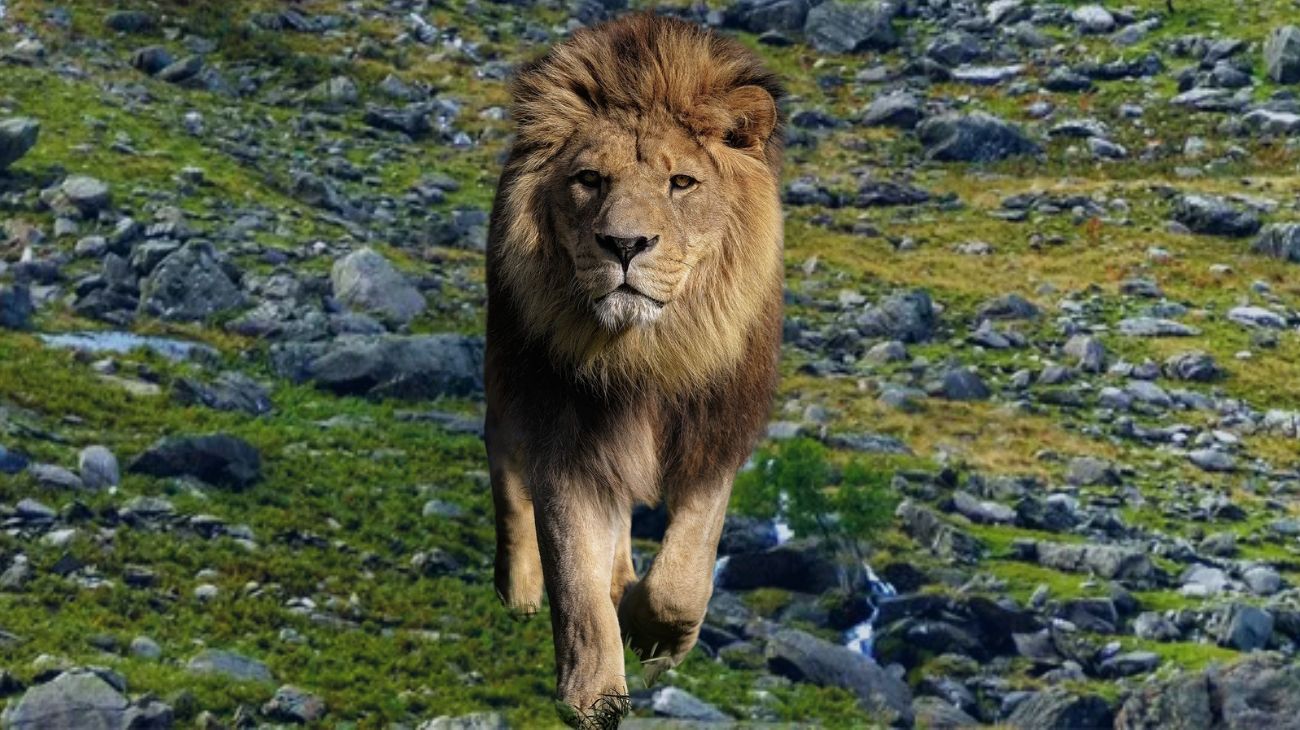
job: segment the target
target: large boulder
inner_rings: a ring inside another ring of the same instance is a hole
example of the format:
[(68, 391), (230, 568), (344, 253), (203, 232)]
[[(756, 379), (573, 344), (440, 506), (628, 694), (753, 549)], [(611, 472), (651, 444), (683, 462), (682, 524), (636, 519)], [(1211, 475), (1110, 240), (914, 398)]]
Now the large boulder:
[(1225, 668), (1213, 667), (1200, 673), (1179, 676), (1165, 682), (1144, 685), (1128, 698), (1115, 720), (1115, 730), (1163, 730), (1168, 727), (1183, 730), (1253, 730), (1257, 728), (1295, 728), (1300, 714), (1300, 666), (1275, 655), (1260, 655)]
[(1040, 565), (1065, 572), (1090, 573), (1105, 579), (1143, 583), (1151, 581), (1155, 575), (1155, 567), (1146, 551), (1140, 548), (1088, 543), (1062, 543), (1038, 542), (1037, 547), (1037, 558)]
[(1300, 27), (1290, 25), (1276, 28), (1270, 35), (1264, 47), (1264, 60), (1268, 77), (1277, 83), (1290, 84), (1300, 82)]
[(998, 117), (982, 112), (964, 114), (950, 113), (928, 118), (918, 126), (918, 134), (929, 158), (940, 161), (986, 163), (1024, 155), (1035, 155), (1041, 152), (1041, 146), (1033, 140), (1019, 127)]
[(158, 477), (190, 476), (211, 485), (243, 489), (261, 480), (261, 459), (257, 449), (242, 439), (224, 434), (169, 437), (161, 439), (134, 459), (128, 466), (128, 471)]
[(947, 522), (937, 513), (925, 506), (906, 499), (897, 507), (896, 514), (905, 532), (923, 547), (936, 555), (963, 563), (974, 563), (982, 556), (984, 548), (978, 539)]
[(39, 137), (40, 125), (36, 120), (23, 117), (0, 119), (0, 170), (4, 169), (24, 156), (36, 143)]
[(910, 726), (912, 722), (911, 693), (906, 683), (892, 675), (867, 656), (795, 629), (780, 629), (768, 639), (766, 655), (770, 671), (793, 680), (829, 687), (838, 687), (852, 692), (864, 709), (886, 724)]
[(354, 309), (377, 315), (394, 325), (404, 325), (424, 311), (427, 305), (425, 297), (400, 274), (387, 259), (372, 249), (364, 248), (353, 252), (335, 262), (331, 274), (334, 296), (340, 301)]
[(1019, 703), (1006, 721), (1006, 725), (1017, 730), (1046, 730), (1050, 728), (1068, 728), (1072, 730), (1110, 730), (1113, 723), (1113, 710), (1101, 696), (1091, 695), (1077, 695), (1063, 689), (1050, 689), (1042, 692), (1037, 692)]
[(344, 337), (325, 343), (287, 343), (273, 347), (271, 352), (272, 366), (279, 375), (298, 382), (312, 382), (323, 388), (339, 394), (418, 399), (446, 396), (466, 396), (482, 393), (483, 341), (479, 337), (450, 334), (437, 334), (404, 337), (391, 335)]
[(1259, 231), (1261, 224), (1259, 216), (1252, 211), (1239, 209), (1220, 197), (1195, 194), (1181, 196), (1175, 206), (1174, 218), (1194, 233), (1235, 237), (1243, 237), (1252, 235)]
[(1292, 263), (1300, 263), (1300, 224), (1294, 223), (1268, 225), (1263, 231), (1253, 245), (1253, 252)]
[(199, 321), (209, 319), (215, 315), (241, 306), (244, 302), (243, 295), (229, 273), (219, 260), (211, 244), (203, 241), (192, 241), (164, 258), (142, 283), (139, 307), (140, 313), (174, 321)]
[(832, 0), (820, 4), (808, 11), (804, 28), (804, 32), (810, 44), (818, 51), (824, 53), (855, 53), (874, 50), (890, 50), (898, 44), (898, 38), (892, 26), (894, 11), (893, 4), (881, 2), (848, 3)]
[(725, 11), (724, 20), (727, 26), (737, 28), (759, 34), (769, 31), (798, 31), (804, 27), (811, 6), (809, 0), (740, 0)]
[(893, 294), (866, 310), (856, 319), (860, 333), (868, 337), (878, 337), (910, 343), (925, 342), (933, 336), (937, 320), (932, 301), (927, 291), (919, 289)]
[(20, 698), (10, 703), (0, 718), (0, 725), (9, 730), (121, 730), (127, 726), (128, 701), (119, 687), (115, 687), (98, 674), (87, 671), (68, 671), (59, 675), (51, 681), (31, 688)]
[(233, 681), (270, 683), (274, 677), (269, 669), (261, 662), (233, 651), (213, 649), (206, 649), (191, 658), (186, 667), (190, 673), (216, 675)]
[(24, 330), (29, 327), (31, 317), (35, 310), (27, 285), (17, 284), (10, 286), (0, 286), (0, 329)]
[(767, 587), (819, 594), (838, 585), (838, 574), (835, 564), (824, 556), (815, 544), (794, 543), (767, 550), (746, 552), (731, 555), (719, 564), (715, 582), (719, 588), (731, 590), (745, 590)]

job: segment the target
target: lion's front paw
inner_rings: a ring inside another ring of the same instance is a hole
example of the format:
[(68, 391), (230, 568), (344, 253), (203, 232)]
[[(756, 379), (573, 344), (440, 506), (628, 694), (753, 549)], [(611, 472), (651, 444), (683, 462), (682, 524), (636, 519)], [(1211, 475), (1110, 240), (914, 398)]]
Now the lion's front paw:
[(562, 720), (570, 726), (582, 730), (611, 730), (618, 727), (622, 720), (630, 711), (630, 697), (621, 689), (615, 689), (600, 695), (593, 701), (581, 708), (563, 700), (556, 700), (557, 710)]
[(663, 672), (680, 664), (697, 641), (703, 617), (686, 616), (655, 604), (654, 597), (642, 581), (629, 588), (621, 601), (619, 611), (620, 628), (626, 644), (642, 662), (644, 680), (647, 686), (652, 685)]

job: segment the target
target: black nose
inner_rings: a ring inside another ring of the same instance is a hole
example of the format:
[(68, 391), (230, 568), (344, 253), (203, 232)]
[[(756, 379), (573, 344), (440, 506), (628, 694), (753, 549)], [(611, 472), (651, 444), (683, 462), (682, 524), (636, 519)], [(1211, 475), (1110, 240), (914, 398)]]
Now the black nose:
[(626, 269), (634, 257), (654, 247), (659, 242), (659, 236), (648, 237), (644, 236), (634, 237), (622, 237), (603, 235), (597, 235), (596, 240), (601, 247), (615, 255)]

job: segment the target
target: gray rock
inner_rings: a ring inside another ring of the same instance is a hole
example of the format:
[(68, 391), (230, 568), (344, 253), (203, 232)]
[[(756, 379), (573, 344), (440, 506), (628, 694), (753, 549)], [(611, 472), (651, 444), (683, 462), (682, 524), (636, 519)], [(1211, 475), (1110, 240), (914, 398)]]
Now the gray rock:
[(1041, 312), (1037, 306), (1018, 294), (1011, 293), (988, 301), (980, 305), (976, 315), (978, 319), (1009, 320), (1033, 320), (1038, 318)]
[(1219, 644), (1242, 651), (1252, 651), (1266, 648), (1273, 634), (1275, 621), (1273, 615), (1262, 609), (1244, 604), (1235, 604), (1229, 608), (1228, 618), (1224, 623), (1218, 637)]
[(1128, 336), (1153, 337), (1183, 337), (1196, 336), (1200, 334), (1200, 329), (1172, 320), (1152, 317), (1136, 317), (1123, 319), (1118, 324), (1118, 329), (1121, 334)]
[(51, 464), (36, 463), (28, 466), (28, 473), (42, 486), (54, 489), (79, 490), (85, 488), (81, 478), (66, 468)]
[(174, 321), (201, 321), (243, 305), (243, 294), (219, 261), (211, 244), (196, 240), (188, 243), (163, 259), (141, 285), (139, 308), (140, 313)]
[(938, 161), (987, 163), (1024, 155), (1035, 155), (1041, 152), (1041, 147), (1024, 133), (1018, 126), (982, 111), (965, 115), (951, 113), (929, 118), (919, 125), (918, 134), (926, 149), (927, 156)]
[(1300, 263), (1300, 224), (1293, 223), (1268, 225), (1264, 229), (1252, 247), (1253, 252), (1293, 263)]
[(1113, 710), (1103, 698), (1095, 695), (1078, 696), (1064, 689), (1057, 688), (1034, 693), (1019, 703), (1006, 721), (1007, 725), (1013, 728), (1028, 730), (1055, 728), (1068, 728), (1072, 730), (1110, 730), (1113, 723)]
[(1275, 28), (1264, 45), (1264, 57), (1267, 76), (1273, 81), (1283, 84), (1294, 84), (1300, 82), (1300, 27), (1291, 25)]
[(946, 371), (943, 376), (937, 394), (945, 399), (957, 401), (973, 401), (986, 400), (991, 397), (992, 393), (979, 374), (966, 367), (957, 367)]
[(979, 500), (969, 493), (962, 490), (956, 490), (952, 496), (954, 509), (974, 522), (989, 524), (1007, 524), (1015, 521), (1017, 514), (1014, 509), (996, 502)]
[(731, 554), (716, 570), (715, 583), (720, 588), (728, 590), (751, 590), (759, 588), (776, 588), (814, 594), (818, 594), (839, 585), (839, 578), (836, 566), (815, 543), (796, 541), (765, 550), (748, 551)]
[(60, 191), (66, 200), (80, 211), (84, 216), (89, 217), (108, 207), (111, 201), (111, 193), (108, 184), (96, 178), (84, 175), (73, 175), (65, 179), (60, 187)]
[(1175, 205), (1174, 218), (1194, 233), (1235, 237), (1251, 236), (1260, 230), (1261, 224), (1259, 216), (1252, 211), (1236, 208), (1222, 197), (1194, 194), (1182, 196)]
[(272, 366), (278, 375), (299, 382), (313, 382), (323, 388), (340, 394), (417, 399), (432, 398), (445, 395), (464, 396), (482, 393), (483, 340), (478, 337), (449, 334), (404, 337), (389, 336), (342, 337), (327, 343), (287, 343), (273, 347), (271, 353)]
[(81, 479), (86, 488), (96, 490), (109, 488), (117, 486), (120, 481), (120, 472), (117, 458), (108, 448), (98, 445), (93, 445), (83, 449), (79, 454), (78, 467)]
[(134, 459), (128, 466), (128, 472), (160, 477), (190, 476), (211, 485), (242, 489), (250, 486), (261, 480), (261, 460), (258, 451), (245, 440), (225, 434), (200, 436), (175, 436), (161, 439)]
[(1284, 329), (1287, 321), (1280, 315), (1268, 309), (1255, 306), (1242, 306), (1230, 309), (1227, 315), (1229, 320), (1247, 327), (1273, 329)]
[(1276, 570), (1267, 566), (1253, 566), (1242, 573), (1242, 580), (1255, 595), (1268, 596), (1275, 594), (1282, 589), (1282, 577)]
[(1188, 459), (1191, 463), (1204, 471), (1211, 472), (1226, 473), (1236, 471), (1236, 459), (1230, 454), (1216, 449), (1206, 448), (1194, 450), (1188, 453)]
[(1116, 545), (1094, 544), (1074, 544), (1039, 542), (1037, 546), (1037, 558), (1040, 565), (1062, 571), (1081, 573), (1091, 573), (1101, 578), (1139, 583), (1150, 581), (1155, 575), (1155, 567), (1146, 551), (1140, 548), (1133, 548)]
[(1068, 340), (1063, 349), (1064, 353), (1074, 358), (1079, 369), (1085, 372), (1096, 373), (1104, 372), (1107, 362), (1107, 355), (1105, 347), (1097, 338), (1085, 335), (1075, 335)]
[(441, 716), (428, 721), (418, 726), (417, 730), (510, 730), (509, 726), (504, 717), (498, 713), (492, 712), (482, 712), (459, 716)]
[(303, 724), (312, 724), (320, 721), (326, 715), (326, 707), (324, 701), (318, 697), (291, 685), (285, 685), (278, 688), (270, 700), (263, 705), (262, 712), (269, 718), (276, 721)]
[(231, 371), (220, 374), (213, 383), (203, 383), (191, 378), (179, 378), (174, 385), (174, 396), (179, 403), (186, 405), (199, 405), (217, 410), (242, 412), (255, 416), (265, 415), (273, 409), (269, 390), (257, 382), (242, 373)]
[(924, 117), (923, 109), (919, 101), (913, 94), (906, 92), (894, 92), (875, 98), (868, 106), (861, 119), (863, 126), (882, 126), (903, 129), (913, 129)]
[(1072, 458), (1067, 467), (1066, 480), (1069, 484), (1077, 486), (1093, 486), (1098, 485), (1117, 486), (1123, 483), (1118, 471), (1110, 461), (1094, 457), (1085, 457)]
[(21, 284), (15, 284), (11, 286), (0, 286), (0, 329), (25, 330), (29, 328), (31, 318), (35, 310), (28, 286)]
[(865, 655), (831, 643), (796, 629), (780, 629), (769, 638), (766, 651), (769, 670), (790, 679), (830, 687), (838, 687), (852, 692), (866, 711), (879, 714), (875, 718), (887, 724), (900, 724), (908, 727), (912, 724), (911, 693), (906, 683), (886, 671)]
[(423, 295), (402, 276), (385, 257), (369, 248), (362, 248), (336, 261), (330, 274), (335, 297), (352, 308), (377, 315), (396, 325), (405, 324), (425, 310), (427, 303)]
[(653, 692), (651, 703), (651, 709), (656, 716), (710, 723), (730, 721), (732, 718), (715, 707), (676, 687), (664, 687)]
[(34, 119), (23, 117), (0, 119), (0, 172), (26, 155), (35, 145), (39, 138), (40, 124)]
[(785, 32), (803, 30), (810, 7), (809, 0), (741, 0), (727, 9), (724, 19), (728, 26), (738, 28), (758, 34), (770, 31), (781, 31)]
[(115, 687), (97, 673), (73, 670), (62, 673), (49, 682), (31, 688), (22, 697), (9, 703), (0, 719), (0, 725), (9, 730), (123, 730), (126, 726), (127, 699), (119, 688)]
[(1279, 656), (1264, 655), (1250, 658), (1227, 667), (1212, 667), (1202, 672), (1177, 676), (1167, 681), (1143, 686), (1130, 695), (1116, 719), (1115, 730), (1163, 730), (1170, 728), (1193, 730), (1253, 730), (1257, 728), (1294, 728), (1300, 713), (1300, 665)]
[(1116, 26), (1116, 21), (1113, 15), (1101, 5), (1089, 4), (1076, 8), (1071, 14), (1071, 18), (1082, 33), (1089, 34), (1101, 34), (1108, 33), (1114, 30)]
[(925, 696), (916, 698), (913, 704), (916, 727), (932, 730), (950, 730), (954, 728), (981, 727), (982, 723), (958, 707), (937, 697)]
[(896, 514), (905, 532), (924, 548), (938, 556), (962, 563), (975, 563), (982, 555), (985, 549), (978, 539), (963, 531), (946, 521), (931, 509), (906, 499), (896, 508)]
[(185, 668), (192, 673), (218, 675), (234, 681), (247, 681), (268, 683), (274, 681), (271, 672), (263, 663), (231, 651), (212, 649), (206, 649), (189, 660)]
[(132, 67), (150, 76), (156, 75), (166, 68), (173, 64), (175, 60), (168, 50), (162, 46), (152, 45), (137, 49), (132, 55), (131, 62)]
[(1201, 382), (1210, 382), (1220, 379), (1224, 374), (1211, 355), (1202, 351), (1190, 351), (1173, 355), (1164, 362), (1162, 370), (1167, 377), (1179, 380)]
[(1159, 667), (1162, 661), (1160, 655), (1154, 652), (1144, 651), (1136, 651), (1119, 654), (1104, 660), (1098, 667), (1098, 673), (1104, 678), (1117, 678), (1149, 673)]
[(809, 42), (818, 52), (844, 54), (875, 50), (888, 50), (897, 46), (898, 40), (892, 26), (894, 7), (889, 3), (876, 1), (857, 3), (846, 3), (839, 0), (830, 0), (814, 7), (808, 11), (803, 31)]
[(866, 337), (885, 337), (907, 343), (917, 343), (929, 340), (933, 335), (937, 320), (931, 299), (927, 291), (919, 289), (893, 294), (864, 312), (857, 320), (859, 331)]
[(180, 84), (191, 80), (198, 76), (204, 69), (204, 63), (201, 56), (193, 55), (174, 62), (156, 73), (158, 78), (169, 83)]
[(108, 13), (105, 17), (105, 24), (109, 29), (123, 33), (138, 33), (153, 30), (157, 24), (156, 18), (149, 13), (137, 10), (122, 10)]
[(308, 92), (308, 99), (314, 103), (328, 110), (337, 110), (354, 105), (360, 100), (360, 92), (356, 84), (349, 76), (337, 76), (320, 83)]
[(1144, 612), (1135, 619), (1133, 625), (1134, 635), (1141, 639), (1164, 642), (1171, 641), (1176, 641), (1182, 638), (1182, 633), (1174, 623), (1157, 612)]
[(161, 646), (151, 638), (146, 636), (137, 636), (131, 642), (129, 646), (129, 650), (132, 656), (152, 661), (160, 659), (163, 653)]

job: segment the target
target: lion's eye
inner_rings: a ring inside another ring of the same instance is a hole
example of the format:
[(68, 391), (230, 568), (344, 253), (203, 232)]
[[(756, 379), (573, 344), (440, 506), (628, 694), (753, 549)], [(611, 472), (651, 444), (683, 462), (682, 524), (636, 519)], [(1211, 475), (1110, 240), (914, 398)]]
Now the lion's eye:
[(593, 170), (583, 170), (574, 175), (574, 180), (586, 187), (591, 188), (596, 188), (600, 186), (601, 180), (601, 175), (597, 172)]
[(696, 185), (698, 181), (688, 175), (680, 174), (670, 177), (670, 184), (674, 190), (683, 190), (688, 189)]

